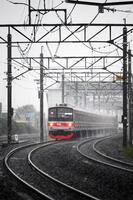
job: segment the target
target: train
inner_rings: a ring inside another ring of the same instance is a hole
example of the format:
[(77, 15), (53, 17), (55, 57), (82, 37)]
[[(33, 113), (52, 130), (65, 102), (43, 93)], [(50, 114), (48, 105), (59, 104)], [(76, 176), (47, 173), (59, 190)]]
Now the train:
[(48, 112), (48, 134), (50, 138), (57, 139), (69, 139), (78, 137), (83, 136), (83, 137), (94, 134), (94, 135), (100, 133), (110, 133), (117, 132), (117, 120), (115, 116), (105, 116), (97, 114), (91, 113), (78, 109), (77, 109), (70, 107), (66, 104), (61, 104), (54, 107), (49, 107)]

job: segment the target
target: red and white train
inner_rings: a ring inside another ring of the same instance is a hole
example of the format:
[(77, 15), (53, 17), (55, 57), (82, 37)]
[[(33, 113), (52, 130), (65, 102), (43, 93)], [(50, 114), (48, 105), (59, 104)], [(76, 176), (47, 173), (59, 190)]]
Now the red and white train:
[(69, 139), (75, 137), (79, 137), (81, 133), (84, 137), (88, 134), (94, 134), (104, 132), (116, 132), (117, 130), (117, 122), (116, 117), (108, 116), (104, 116), (96, 114), (90, 113), (72, 108), (73, 107), (69, 107), (65, 104), (64, 104), (54, 107), (50, 107), (48, 111), (48, 126), (49, 136), (50, 138), (59, 139)]

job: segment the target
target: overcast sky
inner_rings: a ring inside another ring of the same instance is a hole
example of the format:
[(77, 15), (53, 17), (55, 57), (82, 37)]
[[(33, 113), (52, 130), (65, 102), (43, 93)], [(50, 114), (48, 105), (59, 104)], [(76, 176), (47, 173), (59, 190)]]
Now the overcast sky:
[[(23, 105), (29, 104), (33, 104), (38, 111), (39, 109), (38, 89), (36, 83), (34, 80), (39, 78), (38, 72), (29, 72), (22, 77), (18, 80), (13, 80), (13, 96), (12, 103), (14, 108), (17, 108)], [(75, 8), (73, 4), (68, 4), (63, 1), (59, 0), (49, 0), (45, 1), (46, 7), (49, 9), (61, 3), (61, 5), (57, 8), (66, 8), (68, 14), (74, 8), (71, 16), (68, 20), (68, 22), (77, 23), (90, 23), (98, 13), (98, 8), (93, 6), (81, 5), (76, 5)], [(6, 0), (0, 0), (0, 24), (13, 24), (15, 23), (20, 24), (27, 23), (28, 17), (27, 6), (23, 5), (17, 5), (10, 2)], [(109, 12), (105, 10), (103, 14), (99, 14), (93, 22), (94, 23), (123, 23), (123, 18), (126, 18), (126, 23), (133, 23), (133, 5), (129, 5), (125, 6), (114, 6), (110, 7), (119, 10), (116, 12)], [(0, 45), (0, 101), (3, 105), (3, 111), (7, 111), (7, 95), (6, 82), (5, 77), (6, 79), (7, 65), (7, 49), (6, 45)], [(59, 55), (64, 55), (68, 56), (65, 54), (71, 55), (75, 53), (83, 56), (89, 54), (85, 47), (80, 45), (80, 51), (76, 45), (72, 47), (65, 45), (61, 45), (58, 52)], [(43, 8), (44, 0), (31, 0), (31, 5), (36, 8)], [(30, 51), (29, 55), (39, 56), (41, 49), (39, 45), (38, 49), (33, 46)], [(43, 22), (52, 23), (56, 21), (55, 17), (50, 13), (44, 20)], [(16, 65), (13, 65), (13, 76), (16, 76), (19, 72), (22, 73), (23, 69)], [(1, 28), (0, 32), (0, 36), (6, 39), (7, 37), (7, 30)], [(29, 0), (12, 0), (12, 2), (26, 3), (27, 4)], [(57, 43), (56, 46), (50, 46), (53, 55), (57, 48)], [(45, 53), (50, 56), (50, 52), (49, 51), (45, 44), (44, 49)], [(131, 33), (129, 39), (131, 47), (132, 49), (132, 44), (133, 36)], [(122, 30), (116, 28), (116, 32), (113, 34), (119, 34)], [(13, 55), (18, 55), (17, 50), (13, 50)], [(46, 88), (50, 84), (47, 79)], [(100, 3), (105, 1), (96, 0)], [(45, 106), (47, 109), (46, 99), (45, 101)], [(111, 2), (116, 2), (116, 0), (111, 0)], [(34, 16), (32, 20), (34, 23)], [(111, 47), (107, 47), (107, 51), (108, 49)], [(12, 36), (15, 37), (15, 35)]]

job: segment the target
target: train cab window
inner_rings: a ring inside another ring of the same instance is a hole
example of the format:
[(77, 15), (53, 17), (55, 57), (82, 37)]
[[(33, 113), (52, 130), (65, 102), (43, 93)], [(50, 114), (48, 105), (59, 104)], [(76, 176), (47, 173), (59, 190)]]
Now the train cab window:
[(55, 120), (56, 118), (56, 108), (50, 108), (49, 111), (49, 120)]
[(58, 108), (57, 115), (58, 120), (71, 121), (73, 118), (73, 113), (71, 108)]

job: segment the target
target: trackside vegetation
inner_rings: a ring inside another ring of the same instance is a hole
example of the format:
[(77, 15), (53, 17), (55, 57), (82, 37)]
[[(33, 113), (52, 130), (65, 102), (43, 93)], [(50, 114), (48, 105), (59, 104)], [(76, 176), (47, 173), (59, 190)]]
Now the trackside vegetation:
[(122, 152), (124, 156), (131, 158), (133, 158), (133, 145), (128, 145), (126, 148), (121, 145), (120, 144), (119, 148), (121, 152)]
[[(22, 133), (36, 133), (39, 131), (30, 125), (31, 124), (25, 123), (18, 123), (14, 121), (12, 123), (12, 133), (14, 134), (18, 134), (18, 135)], [(2, 118), (0, 118), (0, 136), (8, 134), (7, 133), (7, 120)]]

